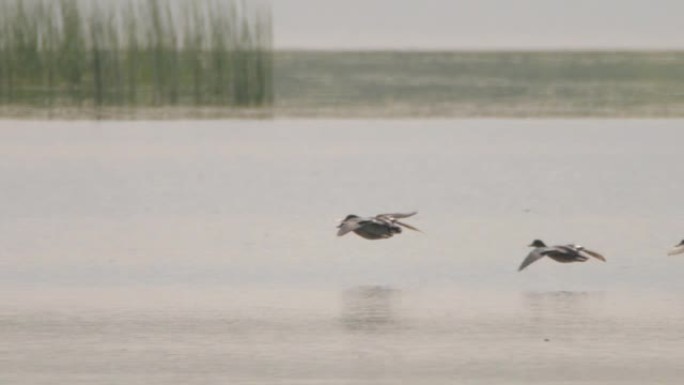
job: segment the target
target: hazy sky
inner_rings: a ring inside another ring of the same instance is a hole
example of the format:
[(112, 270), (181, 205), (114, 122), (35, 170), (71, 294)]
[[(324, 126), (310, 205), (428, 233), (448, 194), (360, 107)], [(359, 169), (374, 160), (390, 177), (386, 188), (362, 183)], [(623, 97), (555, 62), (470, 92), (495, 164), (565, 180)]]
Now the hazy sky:
[(337, 49), (376, 48), (422, 49), (563, 48), (571, 49), (592, 48), (646, 48), (651, 49), (684, 48), (684, 0), (403, 0), (272, 0), (275, 25), (275, 43), (278, 48), (314, 48)]

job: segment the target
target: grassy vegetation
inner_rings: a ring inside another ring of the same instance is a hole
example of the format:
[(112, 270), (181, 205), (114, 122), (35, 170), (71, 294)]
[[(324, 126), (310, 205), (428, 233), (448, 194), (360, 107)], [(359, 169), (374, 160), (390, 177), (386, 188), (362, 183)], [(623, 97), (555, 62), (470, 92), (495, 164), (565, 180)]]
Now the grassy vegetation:
[(131, 0), (103, 1), (73, 0), (8, 0), (0, 2), (0, 105), (42, 107), (85, 107), (216, 106), (256, 107), (273, 104), (272, 73), (273, 60), (270, 15), (266, 9), (249, 9), (244, 2), (228, 0), (205, 1)]
[(330, 52), (313, 51), (273, 52), (271, 22), (267, 8), (248, 8), (243, 0), (0, 0), (0, 116), (45, 116), (57, 110), (61, 116), (82, 117), (94, 108), (100, 117), (120, 117), (119, 110), (140, 117), (215, 117), (236, 116), (251, 117), (274, 113), (281, 116), (372, 117), (541, 117), (684, 117), (684, 52)]
[(684, 117), (684, 52), (549, 52), (339, 52), (293, 51), (278, 53), (276, 57), (275, 77), (277, 114), (288, 116), (407, 117)]

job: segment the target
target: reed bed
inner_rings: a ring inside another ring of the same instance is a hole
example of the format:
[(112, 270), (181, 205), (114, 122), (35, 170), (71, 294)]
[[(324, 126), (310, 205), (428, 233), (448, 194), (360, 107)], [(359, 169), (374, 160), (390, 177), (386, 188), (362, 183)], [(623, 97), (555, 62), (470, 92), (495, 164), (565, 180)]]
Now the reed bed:
[(268, 10), (258, 6), (250, 7), (244, 1), (224, 0), (209, 1), (121, 0), (115, 2), (76, 0), (10, 0), (0, 2), (0, 105), (55, 108), (196, 106), (200, 107), (252, 107), (269, 106), (273, 103), (272, 72), (273, 62), (271, 20)]

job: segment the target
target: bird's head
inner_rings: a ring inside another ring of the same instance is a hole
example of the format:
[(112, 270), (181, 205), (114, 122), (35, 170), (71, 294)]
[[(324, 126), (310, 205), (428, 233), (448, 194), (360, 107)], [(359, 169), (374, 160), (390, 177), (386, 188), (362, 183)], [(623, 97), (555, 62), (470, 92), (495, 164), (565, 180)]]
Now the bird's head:
[(527, 246), (532, 247), (546, 247), (545, 243), (542, 241), (538, 239), (536, 239), (529, 245)]
[(348, 215), (343, 219), (337, 221), (339, 222), (338, 227), (341, 227), (345, 222), (355, 218), (359, 218), (358, 216), (351, 214), (353, 215)]

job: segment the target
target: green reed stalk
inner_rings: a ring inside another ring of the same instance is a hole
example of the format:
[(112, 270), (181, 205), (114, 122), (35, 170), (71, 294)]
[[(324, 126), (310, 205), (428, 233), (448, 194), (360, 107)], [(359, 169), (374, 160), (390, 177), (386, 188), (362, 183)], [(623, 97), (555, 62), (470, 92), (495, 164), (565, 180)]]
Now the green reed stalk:
[(6, 97), (7, 65), (8, 67), (7, 57), (9, 53), (7, 48), (8, 32), (5, 28), (7, 24), (6, 19), (8, 10), (5, 3), (0, 3), (0, 104), (4, 104), (6, 101)]
[(42, 27), (41, 30), (41, 46), (42, 60), (44, 64), (43, 68), (45, 93), (43, 97), (46, 106), (51, 108), (54, 103), (57, 72), (56, 55), (59, 30), (56, 24), (56, 20), (50, 15), (54, 13), (54, 4), (44, 4), (41, 10)]
[(184, 50), (184, 55), (181, 60), (190, 75), (190, 82), (192, 85), (192, 98), (193, 104), (197, 106), (202, 104), (204, 99), (203, 95), (205, 88), (203, 83), (204, 79), (203, 74), (206, 70), (202, 58), (203, 49), (206, 43), (202, 14), (197, 6), (186, 9), (186, 14), (184, 38), (183, 44)]
[(83, 101), (83, 82), (86, 75), (86, 33), (82, 17), (79, 6), (75, 0), (60, 0), (60, 13), (62, 17), (62, 31), (57, 60), (58, 60), (61, 71), (61, 77), (66, 84), (68, 97), (74, 102), (80, 105)]

